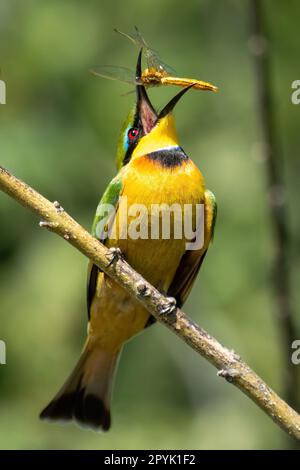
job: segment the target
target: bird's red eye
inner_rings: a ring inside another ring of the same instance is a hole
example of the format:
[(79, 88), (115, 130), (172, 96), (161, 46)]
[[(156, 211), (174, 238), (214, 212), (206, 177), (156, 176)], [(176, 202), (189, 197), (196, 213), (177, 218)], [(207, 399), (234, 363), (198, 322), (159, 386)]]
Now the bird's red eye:
[(130, 141), (134, 141), (137, 137), (139, 133), (138, 129), (136, 128), (131, 128), (130, 130), (129, 128), (128, 134), (127, 134)]

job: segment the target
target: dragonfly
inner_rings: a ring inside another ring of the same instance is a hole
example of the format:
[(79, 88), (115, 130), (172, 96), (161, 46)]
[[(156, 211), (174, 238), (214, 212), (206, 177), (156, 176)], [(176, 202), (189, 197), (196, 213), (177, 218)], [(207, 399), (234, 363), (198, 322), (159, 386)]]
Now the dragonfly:
[(195, 79), (178, 77), (173, 69), (163, 62), (160, 58), (158, 54), (154, 49), (150, 48), (139, 31), (136, 26), (134, 34), (127, 34), (115, 29), (116, 32), (125, 37), (135, 44), (138, 48), (143, 50), (143, 53), (147, 63), (147, 68), (142, 73), (141, 77), (137, 79), (134, 72), (130, 68), (115, 66), (100, 66), (93, 69), (90, 71), (95, 75), (103, 78), (122, 81), (126, 83), (143, 85), (147, 87), (162, 86), (169, 86), (171, 85), (183, 87), (189, 86), (193, 84), (193, 89), (200, 90), (205, 90), (217, 92), (218, 88), (210, 83)]

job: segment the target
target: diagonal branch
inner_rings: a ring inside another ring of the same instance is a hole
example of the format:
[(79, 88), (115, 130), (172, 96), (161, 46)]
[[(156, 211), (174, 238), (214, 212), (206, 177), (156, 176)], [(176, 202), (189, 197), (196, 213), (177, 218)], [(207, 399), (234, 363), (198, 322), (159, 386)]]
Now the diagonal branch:
[(128, 263), (119, 257), (112, 262), (111, 252), (100, 243), (67, 214), (57, 202), (52, 203), (26, 184), (16, 178), (0, 166), (0, 189), (43, 219), (40, 225), (61, 236), (90, 259), (100, 268), (143, 304), (146, 309), (158, 320), (179, 336), (184, 341), (219, 370), (218, 375), (235, 385), (268, 415), (273, 421), (294, 438), (300, 440), (300, 416), (279, 397), (235, 352), (224, 347), (213, 337), (197, 325), (178, 308), (173, 314), (162, 314), (168, 303), (167, 299), (157, 290), (128, 265)]

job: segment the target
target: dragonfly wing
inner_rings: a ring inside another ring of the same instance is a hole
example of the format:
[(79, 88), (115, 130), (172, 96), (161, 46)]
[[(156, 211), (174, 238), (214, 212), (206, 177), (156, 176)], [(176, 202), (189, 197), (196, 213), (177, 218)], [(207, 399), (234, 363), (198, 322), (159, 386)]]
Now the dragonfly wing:
[(144, 50), (144, 54), (149, 68), (154, 68), (159, 71), (163, 71), (167, 73), (168, 74), (174, 74), (176, 73), (174, 69), (162, 61), (157, 51), (156, 51), (152, 48), (149, 47), (145, 40), (136, 26), (135, 27), (135, 32), (134, 36), (136, 44), (141, 48), (141, 46)]
[(97, 76), (99, 76), (103, 78), (122, 81), (126, 83), (133, 84), (140, 84), (140, 82), (135, 79), (135, 75), (133, 71), (132, 70), (125, 67), (113, 66), (98, 66), (91, 69), (91, 73), (92, 73)]
[(163, 72), (167, 75), (176, 75), (176, 71), (170, 66), (161, 60), (160, 56), (158, 54), (154, 49), (148, 48), (144, 50), (144, 52), (147, 62), (149, 68), (153, 68), (159, 71)]
[(135, 27), (135, 31), (133, 34), (125, 33), (115, 28), (114, 31), (121, 35), (125, 37), (135, 44), (137, 48), (141, 49), (142, 48), (147, 49), (148, 47), (147, 43), (146, 42), (139, 31), (137, 27)]
[(155, 70), (164, 72), (169, 75), (170, 74), (176, 74), (175, 70), (171, 67), (164, 63), (160, 58), (158, 53), (153, 49), (149, 47), (142, 35), (135, 25), (135, 32), (132, 34), (124, 33), (116, 29), (115, 31), (128, 39), (135, 44), (137, 48), (141, 49), (142, 47), (144, 54), (145, 58), (147, 62), (148, 68), (154, 68)]

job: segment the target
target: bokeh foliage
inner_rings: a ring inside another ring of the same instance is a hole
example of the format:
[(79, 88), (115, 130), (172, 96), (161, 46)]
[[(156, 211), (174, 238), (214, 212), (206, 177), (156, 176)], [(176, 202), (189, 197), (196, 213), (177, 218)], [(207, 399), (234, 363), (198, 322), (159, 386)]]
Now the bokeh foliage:
[[(215, 240), (184, 310), (225, 344), (233, 348), (279, 392), (282, 372), (279, 336), (274, 323), (274, 306), (269, 277), (272, 247), (264, 172), (255, 102), (255, 76), (249, 49), (249, 3), (236, 0), (176, 2), (172, 0), (113, 2), (69, 0), (3, 0), (0, 5), (0, 56), (1, 78), (7, 82), (7, 104), (0, 107), (0, 163), (52, 200), (58, 200), (84, 227), (90, 227), (96, 205), (105, 187), (115, 173), (114, 158), (119, 128), (134, 99), (134, 95), (121, 96), (131, 88), (120, 83), (98, 79), (88, 73), (89, 67), (99, 64), (134, 66), (137, 51), (131, 44), (113, 32), (113, 26), (128, 32), (137, 24), (149, 42), (180, 73), (209, 81), (220, 86), (220, 94), (190, 92), (175, 111), (182, 145), (203, 171), (208, 186), (218, 197), (219, 211)], [(37, 420), (38, 413), (58, 389), (78, 358), (86, 331), (85, 290), (87, 260), (58, 238), (39, 229), (37, 218), (0, 193), (0, 338), (7, 343), (7, 366), (0, 366), (0, 448), (97, 448), (201, 448), (279, 448), (286, 445), (281, 431), (259, 410), (239, 392), (216, 376), (215, 370), (160, 325), (156, 325), (130, 342), (124, 349), (115, 385), (112, 430), (104, 435), (84, 431), (74, 426), (51, 425)], [(286, 2), (266, 0), (265, 4), (271, 36), (272, 70), (276, 116), (283, 151), (285, 179), (290, 203), (291, 239), (291, 270), (295, 288), (299, 282), (299, 218), (298, 214), (299, 136), (299, 107), (290, 104), (291, 82), (297, 78), (300, 3), (293, 0)], [(176, 89), (150, 91), (153, 101), (161, 108)], [(293, 299), (295, 306), (299, 305), (299, 290), (295, 289)]]

